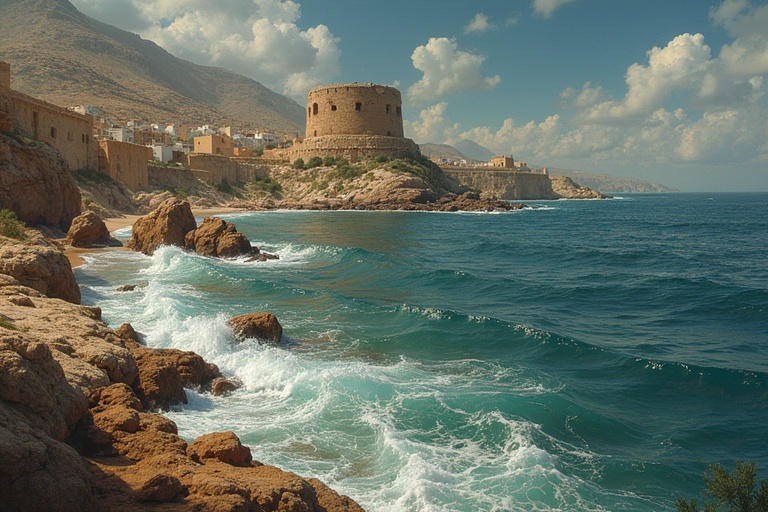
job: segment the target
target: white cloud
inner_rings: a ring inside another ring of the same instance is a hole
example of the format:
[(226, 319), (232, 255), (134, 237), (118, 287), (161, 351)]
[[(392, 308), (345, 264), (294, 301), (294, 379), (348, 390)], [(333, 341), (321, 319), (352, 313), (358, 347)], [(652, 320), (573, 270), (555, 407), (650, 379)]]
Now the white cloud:
[(430, 38), (427, 44), (416, 48), (411, 56), (414, 67), (423, 72), (422, 78), (408, 89), (408, 98), (414, 102), (430, 102), (449, 94), (471, 90), (491, 90), (502, 80), (499, 75), (492, 77), (484, 77), (480, 71), (480, 67), (485, 60), (485, 56), (459, 50), (456, 42), (447, 38)]
[(551, 17), (554, 11), (561, 7), (561, 6), (574, 1), (575, 0), (533, 0), (532, 7), (534, 14), (544, 17), (545, 19)]
[(464, 33), (467, 34), (475, 32), (484, 32), (495, 29), (496, 27), (484, 13), (477, 13), (474, 17), (464, 28)]
[(303, 102), (307, 89), (330, 79), (338, 73), (340, 56), (339, 41), (324, 24), (302, 29), (298, 24), (301, 14), (300, 4), (292, 0), (228, 0), (219, 4), (203, 0), (105, 0), (74, 0), (74, 4), (84, 12), (119, 26), (126, 27), (155, 42), (172, 54), (199, 64), (220, 66), (262, 82), (267, 86)]
[(440, 102), (421, 111), (419, 116), (419, 120), (414, 122), (404, 121), (404, 128), (407, 137), (422, 143), (451, 140), (458, 129), (458, 123), (451, 124), (447, 122), (444, 114), (447, 108), (447, 102)]

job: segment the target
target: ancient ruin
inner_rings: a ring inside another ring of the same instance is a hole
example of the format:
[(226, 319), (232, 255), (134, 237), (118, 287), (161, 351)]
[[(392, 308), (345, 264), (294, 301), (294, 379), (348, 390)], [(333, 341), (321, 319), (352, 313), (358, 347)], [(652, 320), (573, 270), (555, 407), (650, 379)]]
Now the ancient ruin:
[(420, 155), (418, 147), (412, 140), (404, 137), (401, 94), (396, 88), (381, 85), (353, 83), (320, 86), (308, 91), (306, 137), (302, 140), (296, 140), (291, 148), (286, 151), (288, 159), (334, 156), (356, 161), (381, 155), (396, 157)]

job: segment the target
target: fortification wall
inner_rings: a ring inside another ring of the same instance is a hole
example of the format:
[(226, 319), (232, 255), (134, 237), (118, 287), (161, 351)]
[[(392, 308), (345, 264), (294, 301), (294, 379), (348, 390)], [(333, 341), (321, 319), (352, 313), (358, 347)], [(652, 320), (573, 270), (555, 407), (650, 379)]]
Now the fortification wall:
[(98, 142), (100, 147), (99, 164), (99, 171), (126, 185), (129, 189), (136, 190), (149, 185), (148, 170), (148, 161), (153, 158), (152, 148), (144, 146), (111, 140), (102, 140)]
[[(190, 154), (188, 161), (189, 167), (198, 178), (212, 184), (219, 183), (225, 179), (230, 183), (235, 183), (238, 181), (237, 164), (228, 157), (204, 154)], [(204, 173), (199, 173), (195, 171), (204, 171)]]
[(400, 92), (396, 88), (372, 84), (337, 84), (318, 87), (308, 92), (306, 138), (336, 135), (376, 135), (392, 137), (404, 137), (402, 117), (402, 104)]
[(416, 156), (420, 154), (418, 146), (410, 139), (397, 137), (375, 136), (359, 136), (345, 135), (343, 136), (331, 136), (308, 138), (294, 145), (287, 150), (287, 157), (291, 162), (300, 157), (306, 161), (313, 156), (324, 157), (329, 156), (342, 157), (352, 162), (373, 158), (380, 155), (386, 155), (396, 157)]
[(542, 174), (524, 173), (505, 170), (496, 170), (469, 168), (459, 168), (447, 169), (443, 168), (444, 172), (458, 181), (463, 185), (479, 189), (484, 195), (504, 200), (533, 200), (558, 199), (560, 196), (554, 192), (549, 175)]
[(148, 182), (151, 187), (170, 187), (176, 189), (187, 189), (196, 186), (198, 183), (197, 179), (189, 169), (181, 167), (173, 167), (149, 164), (148, 167)]
[(98, 148), (92, 139), (93, 127), (93, 117), (86, 115), (82, 115), (14, 90), (10, 89), (11, 69), (8, 63), (0, 62), (0, 112), (0, 128), (21, 133), (31, 138), (47, 143), (57, 149), (72, 170), (81, 168), (96, 169), (98, 162)]

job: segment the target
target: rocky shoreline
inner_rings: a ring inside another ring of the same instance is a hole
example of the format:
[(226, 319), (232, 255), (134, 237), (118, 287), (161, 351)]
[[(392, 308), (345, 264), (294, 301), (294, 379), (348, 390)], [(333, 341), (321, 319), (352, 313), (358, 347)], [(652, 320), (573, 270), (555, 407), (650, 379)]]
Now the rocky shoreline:
[[(179, 437), (175, 423), (158, 413), (173, 404), (186, 402), (185, 387), (216, 393), (229, 393), (238, 385), (222, 376), (217, 368), (190, 351), (146, 348), (129, 323), (114, 331), (101, 321), (100, 308), (78, 305), (80, 298), (71, 267), (60, 246), (45, 240), (41, 233), (27, 229), (28, 241), (20, 242), (0, 236), (0, 461), (0, 511), (144, 511), (157, 510), (180, 511), (363, 511), (359, 505), (315, 479), (308, 479), (252, 460), (251, 453), (232, 432), (211, 433), (189, 443)], [(233, 328), (239, 335), (278, 341), (282, 330), (273, 315), (257, 314), (233, 320)], [(210, 221), (223, 240), (241, 240), (224, 222)], [(195, 243), (210, 247), (207, 227)], [(59, 288), (52, 288), (53, 275), (68, 277)]]

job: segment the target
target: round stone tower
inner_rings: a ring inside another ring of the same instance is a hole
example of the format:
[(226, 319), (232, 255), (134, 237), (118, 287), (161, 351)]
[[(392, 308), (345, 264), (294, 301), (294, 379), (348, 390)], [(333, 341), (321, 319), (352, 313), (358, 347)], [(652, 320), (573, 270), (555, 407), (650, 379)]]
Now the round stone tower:
[(319, 86), (308, 92), (306, 134), (306, 138), (327, 136), (350, 135), (382, 136), (404, 138), (401, 93), (396, 88), (374, 84), (338, 84)]

